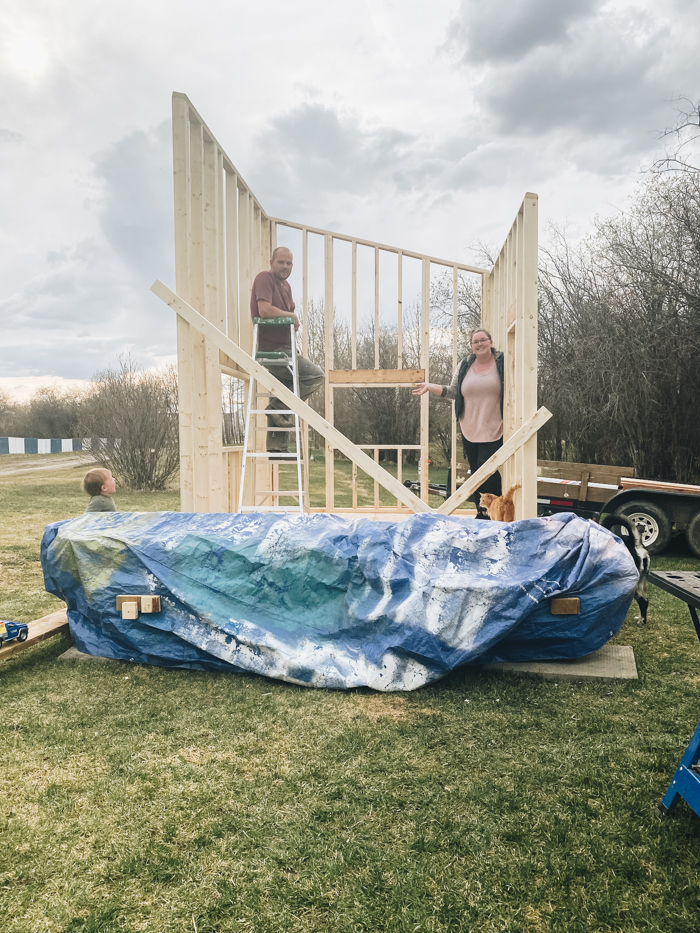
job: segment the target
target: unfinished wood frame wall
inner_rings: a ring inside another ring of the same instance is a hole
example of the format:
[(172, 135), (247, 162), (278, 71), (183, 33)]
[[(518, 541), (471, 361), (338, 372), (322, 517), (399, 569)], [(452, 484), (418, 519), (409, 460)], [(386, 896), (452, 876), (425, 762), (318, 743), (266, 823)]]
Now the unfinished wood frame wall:
[[(253, 277), (268, 266), (271, 242), (271, 225), (266, 213), (186, 96), (175, 92), (173, 96), (173, 128), (176, 292), (246, 352), (251, 352), (252, 326), (248, 308)], [(236, 461), (222, 446), (221, 372), (247, 380), (248, 376), (178, 316), (177, 336), (181, 507), (183, 511), (206, 512), (229, 511), (231, 504), (230, 465)]]
[[(537, 342), (538, 320), (537, 268), (538, 250), (538, 198), (536, 194), (527, 193), (491, 272), (482, 278), (482, 326), (492, 333), (495, 347), (503, 350), (505, 355), (504, 442), (534, 416), (537, 410)], [(537, 437), (535, 433), (506, 461), (502, 470), (504, 489), (519, 482), (523, 485), (515, 497), (516, 518), (534, 517), (537, 513)]]
[[(379, 387), (402, 386), (430, 379), (430, 312), (431, 270), (435, 267), (451, 272), (453, 287), (453, 365), (457, 366), (458, 284), (460, 271), (482, 275), (482, 324), (493, 333), (495, 345), (506, 352), (506, 401), (504, 415), (506, 440), (527, 422), (536, 412), (537, 262), (537, 196), (528, 194), (492, 271), (268, 216), (185, 94), (173, 94), (176, 293), (247, 355), (252, 351), (252, 326), (249, 309), (251, 283), (258, 272), (268, 268), (271, 250), (276, 246), (279, 225), (301, 231), (302, 294), (295, 296), (303, 326), (306, 322), (309, 306), (309, 236), (324, 238), (323, 291), (325, 321), (325, 415), (332, 426), (335, 389), (348, 386)], [(182, 511), (202, 512), (235, 511), (241, 454), (222, 445), (221, 372), (248, 380), (248, 372), (195, 327), (178, 314), (177, 337)], [(334, 287), (334, 245), (339, 241), (350, 243), (352, 256), (351, 293), (351, 370), (335, 370), (333, 357)], [(357, 370), (357, 246), (374, 251), (374, 370)], [(393, 369), (379, 368), (380, 278), (381, 256), (387, 252), (397, 257), (397, 358)], [(420, 261), (420, 369), (404, 368), (403, 259)], [(515, 499), (518, 517), (536, 514), (536, 434), (505, 463), (506, 482), (522, 481), (522, 494)], [(398, 455), (400, 475), (403, 450), (420, 449), (421, 500), (428, 502), (429, 398), (420, 399), (420, 444), (391, 445)], [(335, 511), (333, 458), (335, 441), (326, 437), (326, 510)], [(452, 476), (462, 450), (453, 419)], [(357, 510), (357, 462), (353, 462), (353, 511)], [(379, 451), (390, 445), (361, 445), (378, 461)], [(302, 326), (302, 354), (308, 354), (308, 329)], [(374, 477), (374, 511), (379, 504), (378, 478)], [(261, 478), (265, 488), (274, 488), (275, 476)], [(275, 474), (269, 464), (261, 462), (258, 469)], [(308, 429), (305, 425), (304, 442), (308, 449)]]
[[(323, 276), (325, 355), (325, 410), (327, 420), (333, 423), (335, 389), (348, 387), (377, 388), (408, 386), (430, 379), (430, 296), (431, 272), (434, 266), (450, 272), (453, 283), (457, 283), (460, 271), (483, 275), (487, 270), (438, 258), (365, 239), (272, 217), (275, 241), (278, 226), (300, 231), (302, 236), (302, 308), (298, 308), (303, 327), (303, 334), (307, 333), (309, 265), (309, 236), (323, 237), (324, 251)], [(351, 245), (350, 299), (351, 370), (335, 370), (333, 354), (334, 309), (335, 301), (334, 270), (335, 264), (334, 246), (338, 241)], [(374, 255), (374, 293), (373, 312), (374, 334), (374, 369), (357, 369), (358, 309), (358, 246), (371, 249)], [(383, 253), (397, 256), (397, 353), (393, 369), (380, 368), (380, 269)], [(404, 258), (418, 260), (421, 264), (420, 313), (419, 331), (420, 369), (404, 368), (404, 340), (405, 332), (403, 314)], [(362, 449), (392, 451), (396, 453), (400, 476), (402, 451), (420, 450), (421, 500), (428, 500), (429, 420), (429, 395), (420, 398), (420, 433), (418, 446), (406, 443), (391, 445), (357, 445)], [(334, 469), (334, 449), (327, 440), (325, 447), (326, 497), (325, 508), (330, 511), (342, 511), (335, 506)], [(358, 511), (357, 470), (352, 469), (352, 511)], [(372, 511), (379, 509), (378, 484), (374, 482)], [(453, 301), (456, 322), (458, 296), (455, 290)], [(305, 356), (309, 343), (303, 343), (302, 351)], [(456, 457), (456, 446), (453, 442), (453, 461)], [(456, 340), (453, 355), (456, 364)]]

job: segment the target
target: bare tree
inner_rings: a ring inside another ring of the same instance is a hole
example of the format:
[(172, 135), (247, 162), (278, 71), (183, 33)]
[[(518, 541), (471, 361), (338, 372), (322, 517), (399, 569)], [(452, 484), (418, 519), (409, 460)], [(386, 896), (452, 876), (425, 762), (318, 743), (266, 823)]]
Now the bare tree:
[(0, 388), (0, 433), (9, 433), (7, 427), (10, 422), (15, 406), (11, 396), (5, 391)]
[(93, 438), (91, 454), (98, 463), (109, 468), (117, 479), (133, 489), (162, 490), (179, 469), (179, 459), (176, 368), (172, 365), (161, 370), (143, 371), (128, 357), (120, 359), (118, 367), (106, 369), (94, 376), (85, 403), (81, 425), (83, 436)]
[(697, 363), (700, 346), (700, 178), (690, 173), (646, 176), (629, 211), (596, 223), (595, 233), (573, 250), (563, 233), (555, 234), (540, 271), (540, 400), (556, 415), (540, 436), (540, 454), (590, 462), (634, 465), (641, 476), (665, 480), (691, 481), (700, 477), (700, 382)]
[(227, 446), (243, 446), (245, 430), (245, 384), (243, 380), (229, 375), (222, 375), (222, 402), (223, 424), (223, 444)]
[[(458, 275), (457, 315), (458, 323), (458, 354), (460, 358), (469, 352), (469, 335), (481, 322), (481, 281), (460, 271)], [(431, 309), (431, 322), (434, 326), (443, 327), (452, 335), (453, 329), (453, 276), (451, 272), (446, 272), (432, 283), (430, 299)]]
[(700, 100), (694, 102), (688, 98), (680, 97), (681, 106), (677, 111), (677, 121), (675, 126), (666, 128), (659, 136), (668, 144), (665, 155), (654, 162), (651, 170), (656, 172), (679, 171), (695, 173), (700, 172), (700, 165), (696, 164), (698, 143), (700, 139)]
[(13, 404), (7, 396), (4, 413), (0, 402), (0, 420), (4, 431), (18, 437), (56, 438), (77, 437), (84, 392), (73, 389), (63, 391), (54, 385), (39, 388), (27, 403)]

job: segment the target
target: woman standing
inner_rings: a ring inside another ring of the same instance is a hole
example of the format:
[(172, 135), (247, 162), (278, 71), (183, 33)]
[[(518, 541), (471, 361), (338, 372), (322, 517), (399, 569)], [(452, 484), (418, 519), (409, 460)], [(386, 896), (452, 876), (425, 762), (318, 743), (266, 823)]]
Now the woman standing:
[[(472, 475), (503, 443), (503, 406), (504, 360), (503, 353), (494, 349), (491, 336), (484, 328), (472, 332), (471, 341), (472, 354), (460, 362), (449, 386), (430, 383), (420, 383), (413, 390), (413, 395), (421, 396), (428, 392), (443, 398), (456, 401), (456, 417), (461, 429), (464, 455), (469, 462)], [(480, 505), (480, 493), (491, 493), (500, 497), (502, 490), (500, 472), (495, 472), (473, 493), (477, 506), (477, 518), (489, 518)]]

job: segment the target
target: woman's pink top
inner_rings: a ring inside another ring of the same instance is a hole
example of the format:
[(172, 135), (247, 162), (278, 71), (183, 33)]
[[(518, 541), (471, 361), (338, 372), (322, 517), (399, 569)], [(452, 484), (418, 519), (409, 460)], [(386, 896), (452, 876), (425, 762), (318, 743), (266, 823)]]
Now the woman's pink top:
[(498, 440), (503, 435), (503, 423), (500, 405), (501, 384), (495, 362), (485, 374), (475, 374), (473, 366), (469, 368), (462, 382), (461, 391), (464, 398), (464, 411), (460, 423), (463, 436), (469, 441), (475, 443), (484, 443)]

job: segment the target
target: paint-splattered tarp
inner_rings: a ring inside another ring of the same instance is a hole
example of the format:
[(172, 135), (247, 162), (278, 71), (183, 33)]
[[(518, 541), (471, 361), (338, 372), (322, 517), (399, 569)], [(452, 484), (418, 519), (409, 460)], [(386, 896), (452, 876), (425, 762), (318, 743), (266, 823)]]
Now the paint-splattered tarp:
[[(71, 632), (78, 649), (92, 654), (174, 667), (252, 672), (305, 685), (343, 689), (365, 685), (380, 690), (413, 690), (469, 662), (576, 658), (598, 649), (618, 630), (629, 606), (638, 575), (627, 549), (611, 532), (569, 513), (507, 524), (421, 514), (397, 523), (342, 519), (331, 515), (134, 513), (89, 513), (45, 528), (41, 556), (47, 590), (66, 601)], [(116, 610), (116, 595), (160, 594), (163, 611), (126, 622)], [(580, 596), (581, 615), (553, 616), (550, 611), (551, 596)]]

